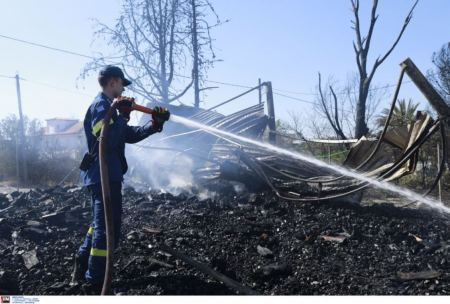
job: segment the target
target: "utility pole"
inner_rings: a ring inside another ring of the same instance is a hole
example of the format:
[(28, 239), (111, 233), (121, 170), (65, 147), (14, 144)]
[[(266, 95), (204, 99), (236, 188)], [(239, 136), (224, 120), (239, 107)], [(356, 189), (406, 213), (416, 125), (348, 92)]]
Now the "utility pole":
[(193, 61), (194, 93), (195, 98), (194, 101), (194, 107), (199, 108), (200, 101), (199, 76), (199, 57), (198, 50), (199, 52), (198, 42), (197, 21), (196, 0), (191, 0), (192, 12), (192, 37), (193, 53), (193, 57), (194, 63)]
[(268, 113), (268, 117), (269, 137), (269, 141), (270, 143), (275, 145), (276, 143), (276, 124), (275, 115), (274, 102), (273, 95), (272, 86), (271, 82), (265, 82), (266, 92), (267, 107)]
[(18, 133), (19, 140), (15, 139), (18, 144), (16, 147), (16, 156), (18, 175), (19, 180), (20, 178), (20, 163), (22, 163), (23, 182), (27, 184), (28, 178), (28, 174), (26, 160), (24, 151), (25, 139), (24, 121), (23, 117), (22, 108), (21, 94), (20, 85), (20, 78), (17, 73), (15, 77), (16, 81), (16, 88), (18, 101), (19, 115), (19, 135)]
[(262, 102), (262, 93), (261, 80), (262, 79), (258, 78), (258, 87), (259, 85), (258, 90), (259, 104), (263, 103)]

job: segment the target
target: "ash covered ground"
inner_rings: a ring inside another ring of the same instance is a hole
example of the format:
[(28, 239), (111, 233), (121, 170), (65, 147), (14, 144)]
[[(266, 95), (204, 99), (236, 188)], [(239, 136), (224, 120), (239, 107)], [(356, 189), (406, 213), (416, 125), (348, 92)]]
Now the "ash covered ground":
[[(268, 193), (238, 196), (229, 191), (218, 198), (199, 199), (198, 195), (188, 194), (173, 195), (155, 192), (140, 193), (128, 188), (124, 192), (123, 239), (115, 257), (113, 288), (114, 294), (141, 295), (233, 295), (237, 292), (158, 248), (162, 242), (261, 294), (290, 295), (397, 294), (450, 294), (450, 220), (430, 210), (400, 208), (387, 204), (364, 207), (348, 203), (287, 203)], [(90, 202), (86, 191), (78, 188), (60, 187), (44, 190), (34, 189), (27, 193), (14, 192), (0, 197), (0, 294), (66, 295), (83, 294), (81, 287), (69, 285), (73, 262), (73, 255), (85, 236), (91, 217)]]

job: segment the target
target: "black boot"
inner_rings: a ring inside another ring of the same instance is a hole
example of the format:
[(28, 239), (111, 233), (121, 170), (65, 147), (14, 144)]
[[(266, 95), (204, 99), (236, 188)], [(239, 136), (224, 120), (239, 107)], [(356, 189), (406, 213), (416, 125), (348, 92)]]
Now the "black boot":
[(101, 283), (94, 284), (90, 283), (84, 283), (81, 287), (81, 289), (85, 295), (101, 295), (102, 288), (103, 284)]
[(76, 254), (74, 258), (74, 268), (72, 274), (71, 283), (69, 284), (74, 285), (76, 285), (84, 281), (85, 277), (85, 274), (88, 268), (88, 258), (90, 257), (79, 256), (81, 255)]

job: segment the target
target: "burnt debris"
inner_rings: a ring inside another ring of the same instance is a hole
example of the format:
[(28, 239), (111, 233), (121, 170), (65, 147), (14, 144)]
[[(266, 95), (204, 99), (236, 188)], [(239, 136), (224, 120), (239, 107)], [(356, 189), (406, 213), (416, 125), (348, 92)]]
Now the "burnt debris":
[[(426, 210), (403, 209), (390, 205), (376, 205), (369, 207), (337, 203), (314, 203), (294, 204), (283, 201), (271, 194), (237, 194), (230, 191), (223, 195), (205, 199), (203, 195), (183, 193), (175, 196), (168, 193), (152, 192), (140, 193), (129, 188), (124, 191), (123, 239), (115, 257), (113, 291), (117, 294), (183, 295), (200, 294), (238, 294), (238, 288), (260, 294), (447, 294), (450, 290), (449, 262), (450, 256), (450, 223), (448, 219)], [(1, 197), (3, 210), (0, 214), (0, 294), (84, 294), (81, 286), (69, 284), (74, 254), (88, 228), (90, 217), (89, 197), (82, 188), (35, 189), (27, 193), (13, 193)], [(190, 261), (197, 261), (202, 268), (197, 268), (168, 252), (167, 248), (180, 252)]]

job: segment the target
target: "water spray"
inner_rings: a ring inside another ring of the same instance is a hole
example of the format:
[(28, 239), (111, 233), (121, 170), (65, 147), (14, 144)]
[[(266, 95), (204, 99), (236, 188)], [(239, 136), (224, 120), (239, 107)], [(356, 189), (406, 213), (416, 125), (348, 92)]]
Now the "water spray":
[(296, 152), (291, 151), (266, 143), (244, 137), (187, 119), (173, 114), (170, 119), (174, 122), (179, 123), (192, 128), (199, 129), (223, 139), (229, 141), (229, 138), (242, 142), (260, 147), (260, 148), (284, 155), (324, 168), (331, 170), (339, 174), (368, 183), (378, 188), (399, 194), (404, 197), (412, 201), (416, 201), (424, 204), (434, 209), (445, 213), (450, 214), (450, 209), (434, 199), (425, 197), (413, 191), (394, 185), (390, 183), (365, 176), (364, 175), (349, 169), (340, 166), (328, 164), (318, 159)]

